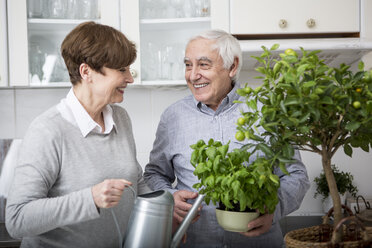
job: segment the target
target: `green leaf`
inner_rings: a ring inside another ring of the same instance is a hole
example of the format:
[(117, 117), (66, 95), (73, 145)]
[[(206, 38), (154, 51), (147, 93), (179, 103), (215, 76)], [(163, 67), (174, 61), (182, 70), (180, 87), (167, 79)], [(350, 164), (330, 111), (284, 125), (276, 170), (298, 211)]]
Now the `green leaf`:
[(269, 176), (270, 180), (276, 184), (279, 184), (279, 177), (278, 176), (274, 174), (270, 174)]
[(208, 176), (205, 180), (205, 184), (211, 187), (214, 187), (215, 186), (214, 177), (215, 176), (212, 175)]
[(323, 96), (325, 97), (320, 98), (320, 103), (325, 104), (329, 104), (329, 105), (333, 104), (333, 102), (332, 98), (328, 96)]
[(280, 45), (279, 44), (275, 44), (271, 46), (273, 47), (270, 48), (271, 51), (276, 50), (278, 49)]
[(248, 106), (253, 110), (257, 110), (257, 104), (255, 100), (253, 98), (252, 100), (248, 102)]
[[(214, 160), (216, 156), (217, 150), (216, 152), (216, 148), (212, 146), (213, 147), (209, 147), (206, 151), (206, 154), (210, 160)], [(212, 142), (211, 144), (213, 144), (213, 139)]]
[(198, 159), (198, 151), (196, 150), (195, 149), (192, 153), (190, 162), (191, 162), (192, 165), (195, 169)]
[(238, 195), (240, 206), (240, 211), (244, 211), (247, 205), (247, 198), (244, 192), (240, 189), (239, 190)]
[(299, 76), (303, 74), (306, 69), (307, 69), (309, 65), (307, 64), (304, 64), (300, 65), (297, 69), (297, 75)]
[(308, 88), (313, 86), (317, 84), (316, 83), (315, 81), (307, 81), (309, 82), (305, 82), (302, 86), (305, 88)]
[(345, 129), (350, 131), (354, 131), (360, 127), (360, 123), (356, 121), (352, 121), (348, 123), (345, 127)]
[(284, 162), (280, 163), (279, 162), (279, 166), (281, 170), (281, 171), (287, 175), (289, 175), (289, 172), (287, 170)]
[(213, 162), (213, 170), (217, 175), (220, 167), (220, 165), (221, 155), (220, 154), (216, 156)]
[(285, 98), (284, 104), (285, 106), (292, 105), (296, 105), (300, 103), (299, 99), (295, 96), (291, 97), (293, 96), (289, 97), (286, 99)]
[(364, 65), (363, 61), (360, 61), (358, 64), (358, 69), (361, 71), (365, 70), (364, 69)]
[(234, 192), (234, 196), (237, 197), (238, 195), (238, 193), (240, 189), (241, 185), (239, 181), (237, 180), (236, 180), (232, 182), (231, 186)]
[(225, 157), (228, 150), (229, 146), (228, 144), (221, 146), (216, 149), (220, 152), (221, 156), (221, 157)]
[(281, 100), (280, 103), (280, 107), (285, 114), (287, 114), (287, 109), (286, 108), (283, 100)]
[(353, 151), (351, 146), (347, 144), (345, 144), (343, 148), (344, 148), (344, 150), (345, 154), (349, 156), (350, 157), (352, 157), (352, 153)]
[(270, 147), (263, 143), (261, 143), (257, 145), (257, 149), (258, 149), (265, 153), (267, 156), (272, 157), (274, 156), (274, 153)]

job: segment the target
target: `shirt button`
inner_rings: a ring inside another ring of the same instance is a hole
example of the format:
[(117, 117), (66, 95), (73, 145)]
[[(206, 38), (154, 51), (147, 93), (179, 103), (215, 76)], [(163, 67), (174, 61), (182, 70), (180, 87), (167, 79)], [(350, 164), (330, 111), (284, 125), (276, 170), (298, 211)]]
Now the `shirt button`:
[(223, 248), (228, 248), (228, 246), (226, 245), (224, 245)]

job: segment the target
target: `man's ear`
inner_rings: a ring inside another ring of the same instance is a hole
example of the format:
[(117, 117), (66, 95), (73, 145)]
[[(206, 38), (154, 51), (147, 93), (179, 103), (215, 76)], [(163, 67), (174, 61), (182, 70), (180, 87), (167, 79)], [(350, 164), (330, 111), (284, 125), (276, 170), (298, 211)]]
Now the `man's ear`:
[(238, 57), (235, 57), (234, 60), (233, 64), (231, 65), (229, 75), (231, 78), (235, 76), (237, 73), (239, 62), (240, 62)]
[(84, 81), (88, 81), (88, 83), (91, 79), (90, 75), (91, 69), (88, 64), (82, 63), (79, 68), (79, 72), (81, 77)]

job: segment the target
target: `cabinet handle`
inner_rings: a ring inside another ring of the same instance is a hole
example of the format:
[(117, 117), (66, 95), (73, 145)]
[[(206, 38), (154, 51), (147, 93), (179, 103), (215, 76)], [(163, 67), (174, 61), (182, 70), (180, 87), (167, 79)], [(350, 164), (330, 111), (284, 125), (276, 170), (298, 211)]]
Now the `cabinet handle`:
[(309, 20), (308, 19), (306, 23), (309, 28), (313, 28), (316, 24), (315, 20), (311, 18)]
[(287, 21), (284, 19), (280, 19), (279, 22), (279, 27), (281, 28), (285, 28), (287, 25)]
[(130, 69), (130, 72), (133, 78), (136, 78), (137, 77), (137, 73), (136, 70), (132, 69)]

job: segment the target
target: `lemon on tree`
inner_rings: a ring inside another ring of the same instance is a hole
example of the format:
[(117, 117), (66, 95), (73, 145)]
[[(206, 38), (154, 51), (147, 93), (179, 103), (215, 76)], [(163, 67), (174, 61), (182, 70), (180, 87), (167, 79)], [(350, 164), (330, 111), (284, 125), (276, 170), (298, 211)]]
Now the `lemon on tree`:
[(245, 135), (244, 132), (240, 131), (237, 131), (235, 135), (236, 140), (241, 141), (243, 141), (245, 139)]

